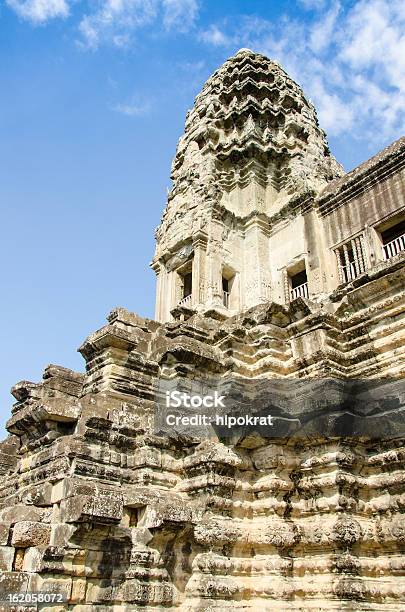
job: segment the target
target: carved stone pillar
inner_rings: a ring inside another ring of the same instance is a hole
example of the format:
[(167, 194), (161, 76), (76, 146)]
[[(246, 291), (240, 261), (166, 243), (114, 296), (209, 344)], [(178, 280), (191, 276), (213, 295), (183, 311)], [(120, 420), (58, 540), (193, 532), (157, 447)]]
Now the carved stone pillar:
[(179, 301), (181, 297), (180, 292), (180, 284), (178, 281), (178, 273), (174, 270), (172, 270), (167, 273), (166, 278), (165, 288), (164, 303), (165, 320), (167, 321), (171, 319), (171, 310), (176, 306)]
[(283, 290), (284, 304), (287, 305), (290, 303), (290, 285), (288, 273), (287, 268), (282, 269), (282, 278)]
[(222, 234), (223, 226), (220, 220), (212, 218), (210, 225), (209, 239), (206, 254), (207, 285), (206, 294), (206, 303), (211, 307), (221, 307), (223, 303), (222, 286)]
[(193, 298), (193, 304), (197, 307), (205, 303), (206, 297), (206, 269), (207, 247), (207, 235), (204, 231), (200, 230), (193, 235), (193, 242), (194, 256), (192, 274)]
[(269, 239), (267, 219), (263, 216), (257, 216), (249, 220), (245, 228), (244, 263), (244, 284), (242, 293), (243, 303), (246, 308), (261, 303), (268, 301), (271, 297), (271, 280), (269, 252)]
[(165, 322), (166, 304), (166, 297), (167, 273), (164, 263), (157, 261), (153, 261), (151, 266), (154, 271), (156, 275), (156, 291), (155, 314), (155, 319), (160, 322)]

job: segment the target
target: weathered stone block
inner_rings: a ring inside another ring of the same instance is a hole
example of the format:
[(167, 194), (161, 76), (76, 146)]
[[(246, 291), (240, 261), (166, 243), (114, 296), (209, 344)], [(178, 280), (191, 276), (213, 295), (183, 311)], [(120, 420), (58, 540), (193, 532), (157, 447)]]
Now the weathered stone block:
[(42, 566), (42, 562), (44, 551), (39, 549), (35, 547), (30, 547), (25, 550), (22, 566), (22, 570), (26, 572), (37, 572), (41, 571)]
[(72, 579), (65, 577), (31, 574), (29, 578), (28, 587), (28, 591), (34, 592), (51, 593), (59, 593), (63, 595), (64, 599), (69, 600), (71, 595), (72, 587)]
[(81, 495), (76, 497), (67, 499), (62, 502), (61, 508), (63, 519), (67, 522), (72, 522), (92, 520), (102, 523), (107, 523), (119, 522), (123, 515), (123, 503), (122, 499), (118, 498), (109, 497), (101, 495), (93, 497), (84, 495)]
[(12, 524), (22, 521), (34, 521), (41, 522), (43, 518), (44, 514), (42, 509), (31, 506), (27, 506), (18, 504), (4, 510), (1, 515), (3, 524), (7, 523)]
[(75, 532), (77, 528), (74, 526), (64, 523), (53, 523), (51, 525), (50, 546), (55, 546), (60, 547), (67, 546), (71, 537)]
[(190, 523), (192, 519), (192, 509), (184, 504), (182, 504), (177, 501), (172, 504), (167, 503), (165, 504), (156, 504), (152, 507), (147, 507), (142, 516), (142, 525), (149, 529), (158, 527), (165, 523), (169, 524), (172, 523), (176, 524)]
[(45, 546), (49, 544), (49, 542), (51, 531), (51, 527), (49, 524), (45, 524), (32, 521), (21, 521), (14, 525), (12, 537), (12, 543), (14, 546), (22, 548), (36, 546)]
[(171, 603), (174, 598), (174, 589), (172, 585), (164, 582), (159, 583), (155, 582), (147, 583), (134, 579), (126, 581), (120, 588), (119, 591), (120, 596), (124, 602), (129, 602), (143, 605), (148, 604), (155, 604), (166, 605)]
[(15, 551), (14, 547), (10, 546), (0, 546), (0, 572), (7, 571), (12, 571), (13, 562)]
[(73, 578), (72, 583), (71, 603), (76, 603), (85, 602), (86, 597), (86, 593), (87, 583), (85, 578)]
[(4, 600), (4, 596), (10, 593), (21, 593), (26, 592), (29, 578), (29, 574), (21, 572), (7, 571), (3, 571), (0, 576), (0, 595)]
[(102, 603), (109, 603), (115, 600), (117, 595), (117, 591), (121, 582), (114, 580), (95, 580), (89, 579), (88, 581), (86, 593), (86, 602), (93, 604)]
[(0, 525), (0, 545), (7, 545), (9, 537), (10, 528), (10, 524), (4, 523)]

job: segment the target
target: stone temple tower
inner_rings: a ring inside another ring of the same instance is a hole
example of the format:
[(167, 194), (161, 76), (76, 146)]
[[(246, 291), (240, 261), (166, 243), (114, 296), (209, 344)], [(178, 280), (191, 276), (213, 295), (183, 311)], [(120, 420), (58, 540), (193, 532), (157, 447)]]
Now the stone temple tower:
[(318, 279), (311, 295), (328, 291), (327, 282), (321, 280), (328, 265), (309, 247), (308, 226), (317, 229), (317, 216), (286, 226), (286, 210), (300, 209), (330, 181), (344, 172), (330, 153), (324, 133), (319, 127), (314, 106), (306, 99), (301, 89), (276, 62), (247, 49), (241, 49), (218, 69), (207, 81), (187, 116), (184, 135), (180, 138), (172, 167), (173, 188), (169, 194), (167, 207), (156, 234), (157, 246), (152, 266), (157, 275), (156, 319), (163, 322), (176, 318), (184, 309), (199, 312), (216, 311), (218, 315), (230, 315), (271, 299), (284, 303), (288, 297), (287, 267)]

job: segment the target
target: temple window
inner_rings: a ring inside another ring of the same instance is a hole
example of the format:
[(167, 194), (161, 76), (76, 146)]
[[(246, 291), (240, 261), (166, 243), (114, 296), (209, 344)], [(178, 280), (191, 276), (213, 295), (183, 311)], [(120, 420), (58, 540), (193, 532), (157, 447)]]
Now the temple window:
[(335, 252), (337, 260), (339, 277), (341, 283), (346, 283), (353, 280), (365, 272), (366, 267), (366, 263), (364, 243), (364, 239), (363, 235), (359, 235), (337, 248)]
[(225, 268), (222, 272), (222, 298), (223, 304), (225, 308), (233, 308), (236, 306), (232, 303), (233, 301), (233, 289), (235, 278), (235, 274), (230, 268)]
[(296, 299), (300, 297), (305, 298), (309, 298), (308, 284), (307, 275), (304, 262), (304, 268), (298, 271), (293, 274), (288, 274), (289, 281), (289, 285), (290, 301), (294, 301)]
[(178, 305), (185, 306), (190, 306), (192, 301), (192, 270), (188, 269), (184, 273), (178, 272), (181, 280), (180, 293), (181, 297)]
[(405, 218), (380, 232), (382, 247), (383, 260), (388, 260), (405, 250)]
[(223, 299), (223, 303), (226, 308), (229, 308), (230, 289), (230, 285), (229, 280), (224, 277), (222, 277), (222, 281)]

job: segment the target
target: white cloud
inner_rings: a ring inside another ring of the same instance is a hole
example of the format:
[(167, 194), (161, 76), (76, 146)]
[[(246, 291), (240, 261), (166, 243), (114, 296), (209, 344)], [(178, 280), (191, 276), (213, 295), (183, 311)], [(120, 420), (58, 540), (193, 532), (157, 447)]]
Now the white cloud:
[[(132, 41), (132, 36), (135, 31), (152, 23), (163, 26), (165, 30), (184, 33), (194, 26), (199, 10), (199, 0), (87, 0), (87, 8), (78, 25), (80, 36), (79, 45), (85, 48), (96, 49), (103, 43), (109, 43), (117, 47), (128, 47)], [(54, 18), (63, 18), (69, 15), (70, 5), (78, 0), (6, 0), (7, 5), (22, 18), (36, 24), (43, 24)]]
[(165, 29), (184, 33), (192, 27), (198, 14), (198, 0), (99, 0), (98, 9), (84, 16), (79, 25), (79, 29), (82, 39), (78, 44), (91, 49), (95, 49), (104, 42), (108, 42), (118, 47), (125, 47), (130, 45), (132, 41), (132, 36), (135, 31), (150, 24), (156, 23), (160, 17)]
[(14, 10), (20, 17), (35, 24), (43, 24), (52, 19), (57, 18), (66, 18), (69, 14), (69, 6), (65, 0), (27, 0), (23, 1), (17, 0), (6, 0), (6, 2), (10, 8)]
[(340, 10), (340, 3), (336, 2), (325, 16), (317, 22), (312, 28), (310, 34), (310, 43), (311, 49), (315, 52), (319, 52), (329, 46), (333, 37), (337, 20)]
[(101, 42), (107, 40), (118, 46), (122, 46), (130, 41), (130, 32), (136, 29), (151, 23), (156, 17), (158, 8), (158, 4), (157, 0), (101, 0), (98, 9), (94, 12), (83, 17), (79, 25), (79, 30), (83, 39), (84, 45), (93, 49), (97, 48)]
[(388, 1), (384, 0), (361, 0), (347, 17), (347, 41), (342, 46), (340, 54), (341, 59), (356, 70), (363, 69), (372, 69), (382, 71), (381, 77), (387, 79), (390, 85), (405, 90), (405, 10), (402, 3), (395, 0)]
[(325, 0), (298, 0), (299, 4), (303, 6), (305, 9), (310, 10), (312, 9), (319, 10), (325, 6)]
[(336, 93), (329, 93), (325, 88), (325, 86), (321, 78), (318, 78), (313, 81), (311, 92), (315, 99), (319, 120), (322, 127), (331, 135), (338, 135), (343, 133), (352, 128), (354, 120), (354, 113), (352, 108)]
[(126, 115), (131, 117), (144, 115), (148, 113), (150, 109), (150, 105), (146, 104), (128, 104), (117, 104), (111, 109), (121, 114)]
[(222, 44), (233, 50), (235, 46), (251, 48), (279, 61), (286, 71), (302, 86), (317, 108), (321, 126), (331, 135), (340, 135), (347, 132), (350, 137), (373, 142), (373, 146), (377, 146), (402, 135), (405, 125), (405, 5), (403, 0), (358, 0), (350, 4), (336, 0), (325, 2), (314, 0), (300, 0), (300, 4), (308, 9), (317, 9), (316, 21), (300, 20), (284, 16), (272, 21), (246, 16), (233, 21), (229, 26), (226, 22), (211, 27), (199, 36), (206, 44), (217, 45)]
[(152, 106), (151, 101), (141, 94), (136, 93), (131, 96), (124, 102), (120, 102), (110, 107), (113, 111), (129, 117), (134, 117), (143, 116), (147, 114), (151, 111)]
[(208, 29), (200, 33), (199, 37), (203, 42), (217, 46), (226, 46), (230, 44), (231, 40), (216, 24), (212, 24)]
[(163, 22), (166, 29), (170, 30), (175, 29), (180, 32), (186, 32), (193, 26), (197, 17), (199, 8), (199, 4), (197, 0), (163, 0)]

